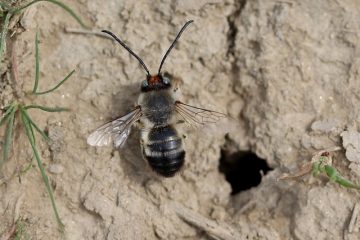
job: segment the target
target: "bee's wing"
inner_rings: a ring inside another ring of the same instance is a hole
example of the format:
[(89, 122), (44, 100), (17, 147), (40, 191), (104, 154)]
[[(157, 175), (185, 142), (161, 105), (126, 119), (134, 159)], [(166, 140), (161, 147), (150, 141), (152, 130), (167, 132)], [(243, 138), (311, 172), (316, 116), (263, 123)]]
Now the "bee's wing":
[(113, 141), (115, 148), (121, 148), (124, 144), (127, 138), (130, 134), (131, 130), (131, 126), (129, 127), (122, 132), (122, 133), (115, 136)]
[(112, 141), (116, 148), (122, 146), (130, 133), (131, 127), (141, 116), (141, 107), (136, 107), (135, 109), (126, 115), (107, 123), (100, 127), (90, 134), (87, 139), (87, 143), (92, 146), (100, 146), (109, 145)]
[(210, 123), (215, 123), (222, 119), (226, 117), (226, 114), (202, 108), (195, 107), (181, 102), (176, 100), (175, 105), (175, 109), (178, 114), (182, 117), (184, 121), (191, 125), (195, 126), (204, 125)]

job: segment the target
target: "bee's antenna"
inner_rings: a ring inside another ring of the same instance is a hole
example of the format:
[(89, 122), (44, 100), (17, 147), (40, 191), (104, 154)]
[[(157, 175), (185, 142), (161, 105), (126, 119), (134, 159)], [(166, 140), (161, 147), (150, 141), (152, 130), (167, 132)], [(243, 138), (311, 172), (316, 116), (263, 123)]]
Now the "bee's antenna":
[(136, 54), (121, 40), (115, 35), (111, 32), (106, 30), (102, 30), (102, 32), (109, 34), (111, 36), (121, 45), (132, 55), (138, 60), (143, 67), (147, 73), (148, 78), (149, 77), (151, 76), (149, 71), (142, 59)]
[(175, 44), (180, 37), (182, 33), (189, 24), (193, 22), (193, 20), (191, 20), (185, 23), (185, 24), (179, 32), (169, 48), (165, 54), (162, 60), (158, 71), (158, 75), (160, 75), (161, 70), (166, 58), (167, 58), (167, 57), (172, 49), (175, 45)]

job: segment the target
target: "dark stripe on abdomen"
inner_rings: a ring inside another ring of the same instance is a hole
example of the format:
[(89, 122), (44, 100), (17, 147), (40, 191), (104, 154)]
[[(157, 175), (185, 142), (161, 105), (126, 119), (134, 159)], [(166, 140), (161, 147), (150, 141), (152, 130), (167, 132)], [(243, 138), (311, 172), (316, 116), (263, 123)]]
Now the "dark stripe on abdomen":
[(162, 176), (167, 177), (171, 177), (180, 170), (184, 163), (185, 153), (182, 147), (182, 139), (178, 135), (175, 129), (169, 125), (162, 127), (158, 127), (151, 129), (148, 135), (148, 143), (144, 147), (144, 155), (148, 162), (151, 168), (156, 172)]

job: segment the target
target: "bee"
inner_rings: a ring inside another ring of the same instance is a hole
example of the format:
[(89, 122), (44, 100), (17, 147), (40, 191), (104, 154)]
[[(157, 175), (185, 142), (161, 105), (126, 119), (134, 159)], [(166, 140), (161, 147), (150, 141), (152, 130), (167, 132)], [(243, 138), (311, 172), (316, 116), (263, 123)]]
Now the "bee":
[(207, 123), (214, 123), (226, 115), (218, 112), (188, 105), (176, 99), (175, 94), (175, 89), (170, 78), (162, 74), (161, 70), (167, 57), (186, 28), (194, 20), (189, 20), (181, 29), (163, 57), (156, 75), (151, 75), (148, 69), (142, 59), (130, 49), (127, 45), (111, 32), (106, 30), (102, 31), (113, 38), (133, 56), (135, 57), (146, 71), (146, 78), (141, 84), (141, 92), (138, 99), (138, 104), (132, 111), (125, 115), (103, 125), (90, 134), (87, 139), (87, 143), (92, 146), (103, 146), (113, 143), (115, 148), (119, 148), (123, 146), (130, 133), (132, 127), (136, 121), (139, 125), (141, 135), (141, 145), (142, 153), (149, 165), (155, 172), (164, 177), (172, 177), (181, 169), (184, 164), (185, 158), (185, 152), (183, 146), (183, 137), (180, 136), (176, 128), (180, 116), (181, 122), (186, 122), (192, 125), (203, 125)]

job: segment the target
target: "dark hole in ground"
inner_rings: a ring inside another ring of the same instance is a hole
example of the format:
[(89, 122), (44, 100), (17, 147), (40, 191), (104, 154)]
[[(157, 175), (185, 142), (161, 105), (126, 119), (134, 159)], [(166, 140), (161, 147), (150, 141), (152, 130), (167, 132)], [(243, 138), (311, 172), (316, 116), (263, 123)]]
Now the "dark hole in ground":
[(265, 160), (258, 157), (253, 153), (249, 151), (240, 151), (228, 154), (225, 150), (221, 150), (221, 154), (219, 170), (225, 175), (227, 181), (231, 184), (232, 190), (232, 195), (233, 195), (256, 186), (260, 184), (263, 173), (264, 176), (268, 171), (272, 170), (267, 164)]

